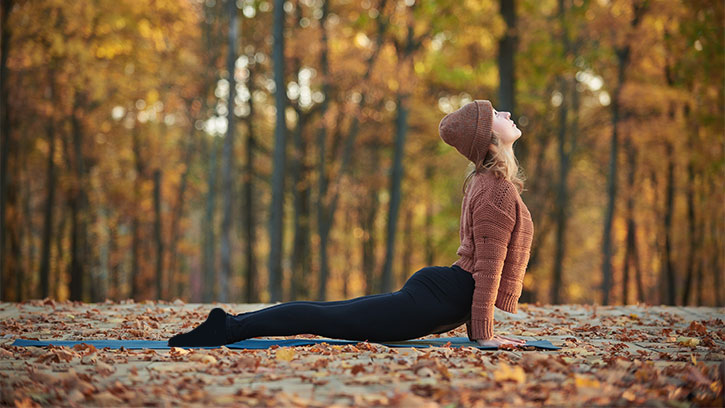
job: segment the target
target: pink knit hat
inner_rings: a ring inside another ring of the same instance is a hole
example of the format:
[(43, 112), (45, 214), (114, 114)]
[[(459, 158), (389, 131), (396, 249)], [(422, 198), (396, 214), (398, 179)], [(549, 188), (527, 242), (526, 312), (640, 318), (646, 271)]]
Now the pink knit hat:
[(484, 158), (487, 153), (492, 137), (493, 108), (489, 100), (476, 100), (465, 105), (454, 112), (448, 114), (440, 121), (439, 128), (439, 134), (443, 141), (454, 147), (462, 154), (474, 163), (480, 158)]

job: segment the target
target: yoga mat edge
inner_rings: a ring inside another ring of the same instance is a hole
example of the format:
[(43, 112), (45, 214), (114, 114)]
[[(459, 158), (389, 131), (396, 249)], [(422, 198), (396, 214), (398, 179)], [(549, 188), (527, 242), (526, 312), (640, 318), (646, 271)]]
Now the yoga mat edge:
[[(166, 341), (140, 340), (39, 340), (17, 339), (10, 345), (15, 346), (46, 346), (50, 345), (71, 347), (75, 345), (84, 343), (100, 349), (106, 348), (117, 349), (170, 349)], [(354, 345), (363, 341), (332, 339), (254, 339), (254, 338), (224, 345), (229, 349), (265, 349), (275, 345), (282, 347), (310, 345), (325, 343), (332, 345)], [(442, 338), (388, 342), (368, 342), (374, 344), (378, 344), (390, 347), (403, 348), (409, 347), (418, 348), (426, 348), (436, 346), (441, 347), (450, 342), (450, 347), (473, 347), (482, 350), (500, 350), (496, 347), (488, 346), (480, 346), (464, 337), (446, 337)], [(541, 350), (558, 350), (562, 347), (555, 346), (549, 340), (539, 340), (533, 341), (529, 340), (522, 348), (516, 348), (516, 350), (525, 350), (532, 347)], [(222, 346), (215, 346), (195, 347), (181, 347), (186, 349), (195, 348), (214, 349)]]

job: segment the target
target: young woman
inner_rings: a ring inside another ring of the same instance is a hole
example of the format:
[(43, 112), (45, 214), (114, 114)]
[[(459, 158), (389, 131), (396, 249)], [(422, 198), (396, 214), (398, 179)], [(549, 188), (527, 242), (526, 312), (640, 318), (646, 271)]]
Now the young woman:
[(449, 331), (465, 323), (469, 339), (483, 346), (520, 345), (525, 341), (493, 334), (494, 306), (509, 313), (516, 313), (534, 232), (531, 216), (520, 196), (524, 184), (511, 145), (522, 135), (508, 113), (496, 111), (488, 100), (476, 100), (445, 116), (439, 124), (439, 135), (448, 144), (454, 147), (474, 164), (464, 181), (458, 259), (450, 266), (427, 266), (415, 272), (397, 292), (364, 296), (340, 301), (292, 301), (233, 316), (220, 308), (212, 309), (206, 321), (188, 333), (178, 334), (169, 339), (168, 346), (217, 346), (259, 336), (283, 336), (309, 333), (337, 339), (379, 341), (401, 341)]

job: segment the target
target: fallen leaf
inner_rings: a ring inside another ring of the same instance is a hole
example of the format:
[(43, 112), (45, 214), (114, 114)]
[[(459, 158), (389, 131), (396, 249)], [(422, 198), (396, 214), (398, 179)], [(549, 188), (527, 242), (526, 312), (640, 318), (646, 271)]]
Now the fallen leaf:
[(191, 352), (190, 351), (186, 349), (179, 347), (171, 347), (170, 353), (171, 355), (175, 355), (182, 356), (187, 354)]
[(107, 391), (104, 391), (100, 393), (93, 396), (94, 405), (99, 406), (117, 406), (123, 404), (124, 401)]
[(622, 395), (623, 396), (621, 397), (630, 402), (632, 402), (636, 399), (636, 395), (630, 390), (626, 390)]
[(514, 381), (518, 383), (525, 383), (525, 372), (521, 366), (511, 366), (505, 363), (502, 363), (496, 367), (494, 371), (494, 380), (498, 382), (507, 381)]
[(276, 352), (276, 359), (278, 360), (287, 361), (291, 361), (295, 356), (295, 351), (290, 347), (282, 347), (284, 348), (279, 348)]
[(96, 365), (96, 369), (97, 373), (103, 376), (107, 376), (115, 372), (115, 368), (108, 364), (102, 361), (98, 361)]
[(193, 353), (187, 358), (191, 361), (195, 361), (200, 362), (206, 364), (215, 364), (217, 361), (217, 359), (211, 355), (198, 353)]
[(575, 375), (575, 385), (579, 388), (599, 388), (601, 385), (599, 381), (585, 376)]
[(685, 346), (693, 347), (697, 346), (700, 342), (700, 339), (692, 337), (687, 337), (681, 336), (676, 339), (678, 344)]

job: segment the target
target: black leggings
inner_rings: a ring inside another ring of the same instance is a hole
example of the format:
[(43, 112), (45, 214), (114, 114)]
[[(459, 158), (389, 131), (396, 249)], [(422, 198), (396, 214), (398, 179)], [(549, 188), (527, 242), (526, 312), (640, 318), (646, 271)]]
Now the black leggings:
[(227, 315), (227, 344), (254, 337), (265, 336), (284, 336), (300, 334), (313, 334), (330, 338), (363, 341), (399, 341), (418, 338), (433, 333), (438, 334), (454, 329), (470, 319), (472, 299), (475, 282), (471, 274), (457, 265), (424, 267), (411, 276), (400, 290), (390, 293), (369, 295), (341, 301), (292, 301), (237, 315)]

